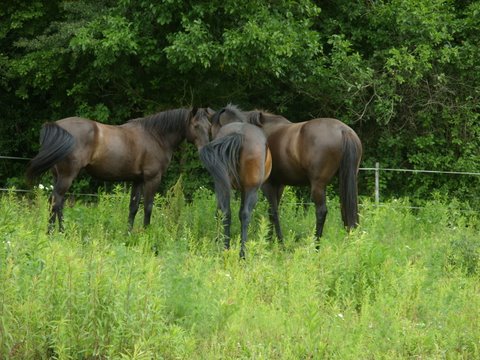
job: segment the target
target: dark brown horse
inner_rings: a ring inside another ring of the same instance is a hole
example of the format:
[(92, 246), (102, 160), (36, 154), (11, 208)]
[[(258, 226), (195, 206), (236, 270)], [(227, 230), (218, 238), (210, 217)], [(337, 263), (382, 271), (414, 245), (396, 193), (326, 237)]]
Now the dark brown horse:
[(58, 219), (60, 231), (63, 231), (63, 214), (64, 196), (82, 168), (92, 176), (106, 181), (133, 181), (128, 222), (131, 230), (139, 206), (142, 188), (144, 200), (144, 226), (149, 225), (153, 206), (153, 199), (162, 177), (169, 165), (174, 151), (185, 138), (199, 148), (208, 143), (210, 126), (209, 117), (211, 113), (204, 109), (193, 110), (185, 109), (177, 109), (162, 112), (147, 117), (135, 119), (119, 126), (102, 124), (94, 121), (77, 117), (68, 118), (44, 124), (40, 134), (41, 147), (39, 152), (30, 162), (27, 169), (27, 177), (31, 180), (51, 168), (54, 178), (54, 185), (51, 201), (51, 214), (49, 222), (49, 231), (53, 230), (56, 218)]
[[(246, 119), (240, 110), (232, 106), (228, 106), (215, 114), (211, 122), (216, 125), (212, 133), (215, 139), (200, 150), (200, 158), (214, 179), (217, 203), (224, 216), (223, 221), (225, 237), (225, 249), (230, 248), (230, 230), (231, 222), (230, 195), (232, 187), (241, 191), (241, 202), (239, 214), (241, 225), (241, 240), (240, 257), (245, 258), (245, 246), (247, 239), (247, 233), (252, 211), (257, 201), (257, 191), (271, 173), (272, 161), (266, 138), (262, 131), (256, 126), (246, 123)], [(219, 128), (219, 119), (221, 115), (235, 118), (242, 122), (233, 122)]]
[[(362, 144), (356, 133), (347, 125), (338, 120), (329, 118), (321, 118), (299, 123), (293, 123), (281, 116), (261, 111), (252, 111), (245, 113), (246, 121), (262, 128), (267, 138), (269, 147), (272, 154), (272, 171), (268, 180), (262, 187), (270, 205), (270, 218), (275, 227), (278, 239), (283, 241), (283, 235), (279, 224), (278, 207), (285, 185), (301, 186), (310, 185), (311, 196), (316, 207), (316, 233), (317, 240), (321, 237), (327, 213), (325, 188), (335, 174), (339, 174), (341, 210), (344, 225), (350, 230), (358, 225), (357, 175), (362, 154)], [(227, 116), (220, 116), (219, 125), (223, 125), (239, 119)], [(212, 125), (213, 132), (217, 125)]]

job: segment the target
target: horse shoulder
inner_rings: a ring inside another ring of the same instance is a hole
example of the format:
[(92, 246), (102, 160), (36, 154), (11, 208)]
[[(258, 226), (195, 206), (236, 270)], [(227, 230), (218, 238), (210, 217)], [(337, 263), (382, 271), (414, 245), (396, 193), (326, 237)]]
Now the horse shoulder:
[(162, 173), (166, 171), (173, 157), (174, 149), (166, 143), (145, 130), (146, 129), (140, 128), (134, 141), (141, 147), (137, 150), (142, 153), (141, 164), (142, 165), (145, 177), (153, 177), (158, 175), (158, 173)]

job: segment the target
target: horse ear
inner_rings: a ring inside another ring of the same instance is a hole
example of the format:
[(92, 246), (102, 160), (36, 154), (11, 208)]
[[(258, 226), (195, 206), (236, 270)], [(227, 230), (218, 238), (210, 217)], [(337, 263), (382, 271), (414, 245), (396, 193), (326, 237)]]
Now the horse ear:
[(195, 116), (198, 110), (198, 109), (197, 107), (193, 107), (191, 111), (191, 114), (192, 118)]
[(207, 107), (206, 112), (207, 110), (208, 117), (209, 117), (213, 116), (216, 112), (216, 111), (209, 107)]

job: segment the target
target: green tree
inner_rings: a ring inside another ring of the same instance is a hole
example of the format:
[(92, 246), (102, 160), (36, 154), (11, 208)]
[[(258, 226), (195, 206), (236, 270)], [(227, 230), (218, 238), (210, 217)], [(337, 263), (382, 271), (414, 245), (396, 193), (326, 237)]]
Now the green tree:
[[(351, 125), (361, 136), (365, 149), (364, 166), (379, 161), (386, 166), (425, 169), (476, 171), (480, 168), (479, 144), (480, 45), (478, 36), (480, 5), (478, 1), (430, 0), (352, 1), (343, 0), (322, 3), (308, 0), (242, 1), (120, 0), (108, 0), (73, 2), (63, 0), (7, 2), (0, 10), (0, 117), (0, 152), (4, 154), (30, 156), (36, 152), (39, 126), (44, 122), (76, 114), (117, 125), (131, 118), (166, 109), (192, 105), (220, 107), (231, 101), (246, 109), (261, 108), (282, 114), (295, 122), (321, 116), (336, 117)], [(472, 191), (472, 179), (434, 176), (415, 178), (385, 174), (388, 189), (392, 195), (428, 196), (435, 188), (464, 198)], [(197, 175), (184, 183), (191, 190), (209, 181), (197, 160), (194, 149), (187, 147), (178, 157), (164, 184), (170, 186), (184, 168), (194, 166)], [(2, 179), (20, 177), (23, 164), (1, 164)]]

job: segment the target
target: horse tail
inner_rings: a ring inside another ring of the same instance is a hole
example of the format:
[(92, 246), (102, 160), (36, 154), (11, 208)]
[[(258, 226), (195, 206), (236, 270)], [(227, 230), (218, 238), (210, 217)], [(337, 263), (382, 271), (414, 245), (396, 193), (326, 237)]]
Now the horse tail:
[(200, 159), (213, 178), (215, 183), (215, 189), (223, 193), (229, 193), (231, 188), (231, 182), (240, 187), (239, 163), (242, 146), (244, 138), (242, 134), (236, 133), (232, 133), (221, 138), (215, 139), (200, 150)]
[(71, 153), (75, 144), (75, 138), (67, 131), (55, 123), (45, 123), (42, 127), (40, 134), (40, 149), (38, 153), (29, 163), (26, 172), (27, 179), (31, 181), (42, 174), (54, 165)]
[(358, 169), (362, 152), (362, 147), (359, 139), (353, 134), (353, 136), (350, 132), (342, 131), (343, 143), (343, 154), (339, 170), (341, 211), (344, 224), (349, 230), (357, 226), (359, 222), (358, 211), (358, 189), (357, 185)]

